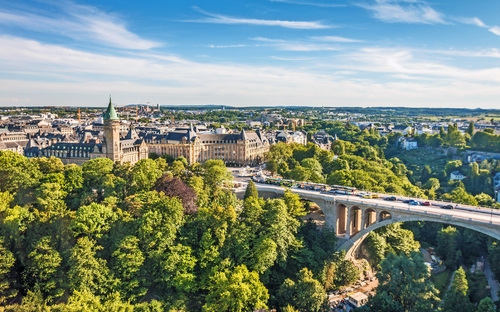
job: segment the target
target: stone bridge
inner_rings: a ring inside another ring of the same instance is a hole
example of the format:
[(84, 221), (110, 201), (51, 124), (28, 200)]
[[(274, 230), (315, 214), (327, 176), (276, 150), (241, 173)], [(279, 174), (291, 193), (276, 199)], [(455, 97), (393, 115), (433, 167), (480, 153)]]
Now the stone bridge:
[[(293, 192), (299, 194), (302, 199), (315, 202), (323, 211), (325, 218), (325, 226), (335, 230), (336, 235), (339, 239), (337, 250), (346, 250), (346, 257), (351, 258), (355, 256), (356, 250), (370, 232), (376, 229), (396, 222), (425, 221), (444, 223), (471, 229), (500, 240), (500, 211), (483, 208), (471, 207), (462, 207), (458, 209), (443, 209), (437, 206), (411, 206), (400, 201), (385, 201), (381, 199), (366, 199), (351, 195), (337, 195), (300, 189), (289, 189)], [(260, 196), (268, 198), (280, 197), (284, 192), (283, 187), (261, 184), (256, 184)]]

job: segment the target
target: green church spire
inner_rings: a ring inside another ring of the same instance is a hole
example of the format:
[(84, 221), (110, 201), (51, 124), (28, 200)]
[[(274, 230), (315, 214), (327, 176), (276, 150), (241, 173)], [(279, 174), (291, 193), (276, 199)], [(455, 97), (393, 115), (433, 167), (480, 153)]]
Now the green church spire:
[(118, 116), (113, 105), (112, 104), (111, 97), (110, 95), (109, 102), (106, 112), (103, 115), (103, 119), (106, 120), (119, 120)]

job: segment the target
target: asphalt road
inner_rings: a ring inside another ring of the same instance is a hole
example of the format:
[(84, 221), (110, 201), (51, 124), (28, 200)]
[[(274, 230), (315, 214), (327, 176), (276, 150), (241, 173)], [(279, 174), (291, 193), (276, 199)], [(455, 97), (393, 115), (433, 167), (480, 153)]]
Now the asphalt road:
[[(480, 208), (463, 205), (459, 205), (458, 208), (452, 209), (444, 209), (439, 206), (444, 205), (448, 203), (433, 201), (431, 206), (416, 206), (410, 205), (399, 200), (397, 201), (386, 201), (382, 198), (392, 195), (384, 195), (380, 194), (380, 198), (371, 199), (367, 199), (352, 195), (344, 195), (325, 193), (321, 193), (317, 191), (300, 189), (290, 189), (295, 193), (307, 195), (308, 194), (320, 195), (326, 198), (336, 199), (352, 203), (369, 204), (380, 207), (385, 207), (410, 211), (415, 211), (426, 212), (433, 215), (448, 215), (448, 216), (464, 220), (476, 221), (485, 223), (500, 224), (500, 211), (495, 209)], [(282, 189), (284, 187), (267, 184), (256, 183), (258, 188), (266, 188)], [(248, 177), (238, 179), (238, 182), (243, 184), (251, 178)], [(403, 199), (402, 197), (398, 197), (398, 199)]]

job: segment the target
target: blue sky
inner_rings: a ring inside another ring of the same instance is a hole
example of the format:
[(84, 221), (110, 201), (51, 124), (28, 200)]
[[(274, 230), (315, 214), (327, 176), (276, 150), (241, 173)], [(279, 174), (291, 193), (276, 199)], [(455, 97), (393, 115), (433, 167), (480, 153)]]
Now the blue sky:
[(104, 106), (110, 93), (118, 106), (131, 103), (170, 104), (222, 104), (238, 106), (279, 105), (334, 106), (389, 106), (498, 108), (500, 94), (500, 1), (343, 0), (339, 1), (313, 0), (211, 1), (67, 1), (63, 0), (17, 1), (0, 0), (0, 106), (58, 105), (79, 106)]

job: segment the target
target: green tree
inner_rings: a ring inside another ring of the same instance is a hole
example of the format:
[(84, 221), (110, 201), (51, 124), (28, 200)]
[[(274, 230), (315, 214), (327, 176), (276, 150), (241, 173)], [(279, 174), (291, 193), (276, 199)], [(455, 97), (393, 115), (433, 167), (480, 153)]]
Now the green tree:
[[(187, 164), (185, 167), (184, 162), (183, 162), (180, 160), (174, 160), (170, 168), (170, 172), (171, 171), (173, 176), (176, 177), (181, 177), (184, 175), (186, 168)], [(185, 158), (184, 159), (185, 161)]]
[(81, 207), (77, 210), (76, 217), (71, 224), (70, 227), (75, 234), (75, 236), (85, 235), (94, 238), (100, 238), (111, 229), (112, 223), (118, 219), (117, 214), (113, 210), (113, 208), (103, 204), (92, 203), (91, 205)]
[(374, 231), (371, 231), (366, 239), (366, 243), (367, 249), (370, 255), (369, 260), (372, 266), (379, 268), (381, 263), (385, 258), (386, 251), (388, 250), (387, 242), (383, 236), (378, 234)]
[(100, 295), (105, 295), (110, 294), (115, 287), (117, 283), (116, 279), (112, 275), (108, 267), (105, 259), (97, 257), (97, 251), (101, 250), (103, 246), (98, 246), (95, 242), (87, 237), (82, 237), (77, 240), (75, 246), (71, 249), (69, 263), (70, 268), (68, 274), (69, 285), (71, 291), (88, 291), (93, 294)]
[(64, 171), (65, 182), (64, 185), (64, 189), (69, 193), (76, 191), (82, 188), (83, 186), (83, 172), (82, 167), (79, 166), (75, 164), (70, 164), (65, 166)]
[(84, 180), (84, 186), (89, 189), (97, 189), (99, 192), (104, 179), (106, 175), (112, 173), (114, 167), (112, 159), (104, 158), (96, 158), (85, 162), (82, 166), (82, 173)]
[(62, 258), (58, 252), (51, 246), (51, 237), (45, 236), (40, 239), (33, 247), (31, 252), (28, 254), (26, 266), (23, 276), (24, 285), (25, 289), (33, 289), (40, 292), (42, 296), (51, 301), (60, 297), (64, 294), (64, 290), (62, 287), (63, 282), (60, 269)]
[(158, 179), (162, 175), (162, 171), (158, 168), (157, 164), (154, 160), (150, 159), (143, 159), (139, 161), (132, 167), (131, 174), (130, 188), (132, 193), (137, 193), (143, 191), (148, 191), (152, 189)]
[(306, 215), (307, 213), (305, 210), (304, 204), (301, 200), (299, 195), (295, 193), (294, 193), (287, 189), (284, 193), (283, 199), (288, 209), (288, 212), (291, 217), (301, 217)]
[(374, 297), (370, 297), (368, 303), (364, 306), (356, 310), (362, 312), (406, 312), (403, 307), (401, 303), (394, 301), (393, 297), (385, 291), (377, 291), (377, 293)]
[(469, 124), (467, 129), (466, 132), (467, 133), (472, 137), (474, 134), (474, 123), (472, 120)]
[(285, 262), (288, 256), (289, 251), (294, 248), (299, 247), (300, 243), (295, 235), (297, 232), (300, 225), (299, 221), (289, 214), (285, 201), (281, 199), (272, 199), (265, 202), (264, 211), (261, 222), (263, 230), (261, 234), (270, 238), (276, 243), (277, 246), (278, 260)]
[(12, 280), (10, 277), (15, 263), (15, 259), (14, 255), (10, 250), (5, 247), (5, 242), (4, 237), (0, 237), (0, 305), (4, 304), (7, 300), (17, 295), (17, 290), (14, 289), (10, 283)]
[(171, 246), (167, 252), (163, 251), (154, 255), (156, 261), (155, 266), (159, 272), (156, 275), (156, 280), (162, 288), (169, 290), (173, 289), (178, 292), (186, 292), (195, 291), (197, 287), (193, 270), (197, 259), (192, 254), (191, 247), (178, 244), (177, 245)]
[(348, 286), (352, 284), (359, 279), (360, 273), (358, 267), (350, 260), (343, 259), (339, 259), (336, 264), (336, 268), (334, 282), (337, 288), (344, 286)]
[(34, 187), (41, 177), (41, 174), (36, 163), (21, 155), (10, 151), (0, 151), (0, 192), (8, 191), (12, 193), (18, 192), (21, 188)]
[(455, 273), (454, 278), (452, 282), (450, 290), (446, 294), (443, 305), (443, 312), (474, 312), (474, 307), (469, 299), (468, 292), (468, 284), (465, 272), (461, 266)]
[(425, 165), (423, 168), (421, 173), (420, 182), (425, 183), (430, 179), (432, 175), (432, 171), (429, 165)]
[(429, 311), (436, 308), (438, 302), (437, 291), (429, 280), (430, 273), (420, 253), (412, 252), (409, 256), (403, 255), (399, 256), (389, 253), (386, 258), (381, 264), (381, 269), (377, 274), (379, 285), (376, 296), (370, 300), (377, 300), (375, 298), (385, 293), (391, 297), (393, 301), (401, 306), (403, 311), (408, 312)]
[(462, 161), (458, 160), (451, 160), (447, 162), (445, 166), (445, 171), (448, 173), (450, 173), (459, 168), (462, 166)]
[(453, 268), (457, 266), (457, 262), (456, 253), (459, 248), (459, 241), (461, 236), (459, 231), (454, 227), (449, 226), (446, 228), (442, 229), (438, 232), (437, 239), (437, 243), (436, 252), (442, 257), (445, 262), (447, 266)]
[(490, 297), (485, 297), (487, 298), (482, 299), (479, 304), (477, 310), (477, 312), (496, 312), (495, 305)]
[(119, 282), (118, 289), (124, 298), (128, 298), (133, 302), (135, 302), (146, 294), (147, 290), (144, 286), (144, 278), (142, 275), (142, 267), (145, 261), (145, 257), (139, 246), (139, 239), (134, 236), (126, 236), (119, 244), (118, 248), (112, 253), (112, 260), (111, 262), (113, 271)]
[(324, 290), (320, 282), (313, 278), (312, 272), (306, 268), (303, 268), (297, 275), (297, 281), (295, 282), (290, 279), (286, 279), (279, 289), (277, 296), (279, 305), (283, 308), (290, 305), (298, 311), (320, 311), (322, 305), (325, 300)]
[(499, 280), (500, 278), (500, 246), (499, 241), (495, 240), (491, 242), (491, 243), (488, 247), (488, 252), (490, 263), (491, 269), (494, 274), (496, 279)]
[(8, 209), (10, 205), (13, 201), (14, 200), (14, 196), (10, 193), (6, 191), (7, 192), (0, 192), (0, 213), (2, 213)]
[(288, 174), (287, 174), (289, 178), (298, 181), (310, 181), (310, 180), (312, 173), (311, 171), (304, 167), (300, 165), (297, 166), (288, 172)]
[(475, 197), (466, 191), (462, 186), (458, 186), (449, 194), (445, 193), (444, 195), (443, 193), (443, 199), (451, 200), (452, 202), (465, 204), (475, 206), (479, 205)]
[(440, 183), (438, 179), (436, 178), (429, 178), (425, 184), (424, 183), (424, 188), (426, 189), (435, 191), (440, 188)]
[(267, 309), (267, 303), (269, 296), (267, 289), (260, 281), (257, 273), (249, 271), (245, 265), (240, 265), (231, 270), (225, 270), (221, 272), (217, 272), (212, 276), (206, 301), (201, 310), (208, 312), (217, 311), (229, 311), (233, 312), (246, 311), (254, 311), (258, 309)]
[(217, 160), (212, 159), (205, 162), (203, 166), (205, 170), (204, 178), (205, 186), (211, 190), (211, 195), (216, 190), (222, 186), (226, 182), (232, 182), (232, 176), (225, 165), (223, 161), (219, 159)]
[(64, 169), (64, 165), (61, 160), (61, 159), (54, 156), (50, 156), (49, 158), (45, 157), (34, 158), (33, 160), (38, 166), (41, 173), (45, 175), (53, 173), (62, 173)]
[(42, 183), (36, 190), (36, 202), (39, 209), (45, 212), (53, 214), (63, 214), (67, 207), (64, 201), (65, 196), (66, 197), (67, 193), (60, 184), (56, 183)]
[(259, 196), (257, 188), (254, 182), (253, 181), (249, 181), (247, 185), (247, 187), (245, 191), (244, 199), (246, 199), (250, 197), (253, 197), (258, 198)]

